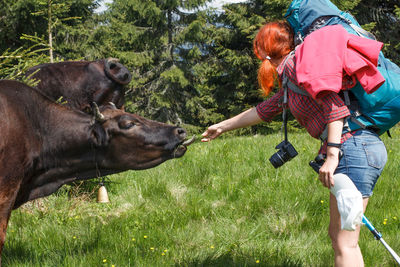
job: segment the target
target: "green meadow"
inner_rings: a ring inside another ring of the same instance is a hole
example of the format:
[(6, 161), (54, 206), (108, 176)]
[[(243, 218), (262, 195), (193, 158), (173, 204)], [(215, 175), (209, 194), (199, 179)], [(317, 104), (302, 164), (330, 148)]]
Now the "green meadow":
[[(333, 253), (327, 233), (329, 218), (329, 191), (322, 186), (308, 163), (315, 156), (320, 144), (305, 133), (291, 133), (289, 139), (299, 152), (298, 156), (278, 169), (274, 169), (268, 159), (276, 151), (275, 147), (282, 139), (281, 133), (240, 137), (225, 136), (208, 143), (197, 142), (190, 147), (184, 157), (166, 162), (152, 169), (140, 171), (131, 171), (107, 177), (106, 184), (111, 202), (107, 204), (96, 203), (97, 180), (79, 185), (64, 187), (49, 197), (31, 202), (12, 213), (3, 254), (3, 266), (200, 266), (333, 266)], [(370, 200), (366, 215), (393, 249), (400, 254), (400, 164), (400, 127), (392, 131), (393, 138), (383, 137), (388, 150), (389, 160)], [(367, 266), (396, 266), (395, 262), (380, 242), (375, 240), (367, 228), (363, 226), (359, 243)]]

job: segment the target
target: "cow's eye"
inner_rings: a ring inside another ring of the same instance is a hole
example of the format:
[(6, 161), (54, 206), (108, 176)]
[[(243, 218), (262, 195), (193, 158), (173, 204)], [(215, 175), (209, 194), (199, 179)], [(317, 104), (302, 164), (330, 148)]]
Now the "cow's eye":
[(135, 126), (135, 123), (133, 121), (129, 121), (123, 120), (125, 121), (121, 121), (119, 124), (120, 128), (125, 129), (129, 129)]

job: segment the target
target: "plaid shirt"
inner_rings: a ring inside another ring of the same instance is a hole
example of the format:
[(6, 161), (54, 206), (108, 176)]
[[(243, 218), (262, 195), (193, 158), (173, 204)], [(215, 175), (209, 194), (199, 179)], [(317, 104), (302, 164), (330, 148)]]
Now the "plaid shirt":
[[(342, 99), (337, 93), (331, 92), (316, 100), (312, 99), (311, 97), (298, 94), (288, 89), (288, 107), (295, 118), (308, 132), (311, 136), (318, 139), (326, 127), (326, 124), (346, 117), (350, 115), (350, 111)], [(256, 109), (258, 114), (261, 119), (267, 122), (271, 120), (276, 115), (282, 112), (282, 102), (284, 90), (280, 89), (277, 93), (267, 100), (257, 105)], [(296, 79), (294, 55), (289, 57), (285, 65), (283, 65), (284, 59), (277, 69), (279, 77), (282, 77), (283, 70), (291, 82), (298, 84)], [(342, 136), (342, 143), (351, 136)]]

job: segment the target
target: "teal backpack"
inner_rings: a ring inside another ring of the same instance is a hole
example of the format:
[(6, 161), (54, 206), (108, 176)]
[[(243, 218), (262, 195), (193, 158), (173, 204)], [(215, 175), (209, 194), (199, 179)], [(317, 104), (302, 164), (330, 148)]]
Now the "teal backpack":
[[(384, 56), (382, 51), (379, 56), (377, 68), (385, 79), (385, 83), (372, 94), (367, 94), (358, 82), (350, 91), (356, 100), (356, 104), (350, 103), (350, 98), (345, 90), (344, 98), (346, 105), (348, 105), (352, 114), (348, 123), (349, 130), (354, 130), (369, 127), (374, 128), (379, 135), (387, 131), (400, 121), (400, 68)], [(340, 24), (350, 33), (365, 37), (365, 38), (376, 39), (372, 34), (362, 29), (361, 27), (350, 13), (339, 10), (330, 0), (293, 0), (284, 16), (293, 29), (295, 34), (295, 45), (300, 44), (309, 33), (327, 25), (333, 25)], [(288, 84), (289, 89), (299, 93), (307, 93), (293, 84)]]

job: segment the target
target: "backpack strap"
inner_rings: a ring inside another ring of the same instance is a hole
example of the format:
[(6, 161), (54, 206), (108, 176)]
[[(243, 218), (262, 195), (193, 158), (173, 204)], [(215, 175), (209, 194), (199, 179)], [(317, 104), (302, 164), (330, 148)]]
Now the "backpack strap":
[(287, 78), (286, 74), (282, 74), (286, 77), (287, 81), (287, 87), (292, 91), (298, 94), (302, 94), (301, 95), (312, 97), (311, 96), (307, 91), (303, 90), (298, 86), (292, 82)]
[(282, 117), (283, 121), (282, 122), (282, 127), (284, 130), (284, 137), (286, 142), (288, 141), (287, 124), (287, 119), (288, 97), (288, 88), (295, 86), (295, 84), (291, 82), (285, 72), (285, 70), (286, 64), (290, 56), (294, 55), (294, 51), (293, 49), (286, 57), (283, 63), (282, 82), (282, 87), (284, 91), (283, 95), (282, 104), (282, 110), (283, 108)]
[(289, 79), (285, 71), (286, 64), (289, 58), (295, 54), (295, 50), (292, 50), (285, 59), (283, 63), (284, 67), (282, 74), (282, 86), (284, 90), (287, 90), (288, 88), (292, 91), (298, 94), (300, 94), (306, 96), (310, 96), (310, 94), (306, 91), (302, 89), (297, 85), (291, 81)]
[[(283, 116), (282, 128), (284, 128), (285, 132), (285, 141), (287, 138), (287, 112), (288, 94), (288, 90), (290, 90), (298, 94), (300, 94), (305, 96), (312, 97), (311, 96), (307, 91), (303, 90), (296, 84), (290, 81), (287, 75), (285, 70), (286, 64), (290, 56), (291, 56), (296, 52), (293, 49), (285, 59), (283, 63), (284, 68), (282, 74), (282, 87), (284, 91), (282, 102), (283, 113), (282, 118)], [(320, 140), (324, 141), (328, 138), (327, 137), (328, 130), (326, 126), (323, 132), (320, 136)]]
[[(362, 112), (361, 111), (358, 100), (350, 98), (350, 90), (342, 90), (344, 100), (345, 104), (349, 109), (351, 112), (351, 114), (349, 118), (352, 123), (354, 123), (351, 128), (349, 124), (348, 126), (348, 130), (351, 131), (361, 129), (366, 129), (368, 128), (377, 132), (379, 129), (374, 120), (370, 117)], [(362, 116), (363, 119), (357, 119)], [(356, 125), (358, 126), (354, 126), (354, 124)]]
[(347, 90), (343, 90), (344, 101), (346, 106), (352, 111), (350, 116), (350, 120), (361, 128), (366, 130), (367, 126), (355, 118), (362, 115), (358, 107), (358, 102), (350, 100), (349, 91)]
[[(346, 22), (358, 35), (369, 38), (375, 40), (377, 40), (375, 36), (370, 32), (367, 31), (355, 24), (350, 20), (341, 15), (338, 17)], [(348, 14), (347, 11), (346, 13)]]

